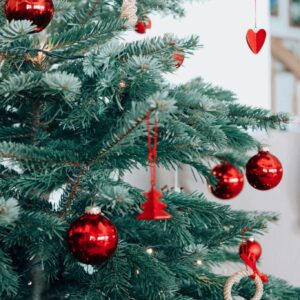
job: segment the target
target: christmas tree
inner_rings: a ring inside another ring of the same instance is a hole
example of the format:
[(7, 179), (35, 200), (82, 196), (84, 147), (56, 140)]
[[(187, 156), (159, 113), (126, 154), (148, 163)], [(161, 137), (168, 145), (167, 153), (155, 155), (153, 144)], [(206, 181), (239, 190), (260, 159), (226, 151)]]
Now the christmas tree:
[[(283, 128), (289, 118), (283, 114), (273, 115), (266, 110), (239, 105), (231, 92), (211, 85), (198, 78), (186, 84), (174, 87), (165, 80), (164, 74), (174, 72), (181, 64), (183, 57), (199, 47), (198, 38), (193, 36), (182, 40), (170, 35), (126, 43), (119, 37), (137, 23), (133, 1), (56, 1), (53, 19), (48, 26), (54, 12), (50, 0), (41, 0), (38, 9), (47, 3), (47, 14), (36, 21), (30, 10), (18, 15), (9, 10), (15, 1), (8, 0), (0, 19), (0, 66), (1, 70), (0, 95), (1, 112), (0, 121), (1, 192), (0, 213), (0, 299), (98, 299), (176, 300), (207, 299), (223, 299), (223, 289), (227, 278), (214, 268), (228, 262), (240, 262), (238, 250), (244, 228), (249, 228), (247, 235), (264, 233), (269, 222), (276, 221), (277, 216), (270, 213), (249, 213), (231, 210), (229, 206), (208, 202), (201, 193), (190, 194), (166, 191), (160, 200), (169, 206), (165, 209), (173, 218), (166, 220), (144, 221), (137, 218), (142, 211), (140, 207), (145, 201), (144, 192), (128, 184), (122, 179), (124, 173), (135, 168), (148, 166), (147, 136), (157, 120), (157, 165), (171, 169), (182, 164), (190, 166), (215, 188), (217, 181), (211, 170), (211, 163), (226, 161), (242, 170), (248, 160), (247, 151), (258, 147), (259, 143), (249, 134), (250, 130)], [(88, 261), (87, 257), (79, 257), (85, 249), (70, 250), (70, 229), (89, 206), (95, 206), (91, 210), (101, 208), (103, 215), (111, 221), (108, 226), (117, 230), (118, 240), (117, 250), (105, 253), (107, 259), (91, 266), (80, 264), (78, 260)], [(183, 16), (182, 0), (138, 0), (137, 4), (140, 26), (150, 27), (149, 19), (143, 17), (153, 12)], [(262, 299), (300, 299), (300, 291), (281, 280), (270, 277)], [(250, 299), (255, 291), (253, 281), (246, 279), (233, 289), (233, 294)], [(60, 199), (54, 191), (62, 191)], [(148, 133), (146, 119), (150, 128)]]

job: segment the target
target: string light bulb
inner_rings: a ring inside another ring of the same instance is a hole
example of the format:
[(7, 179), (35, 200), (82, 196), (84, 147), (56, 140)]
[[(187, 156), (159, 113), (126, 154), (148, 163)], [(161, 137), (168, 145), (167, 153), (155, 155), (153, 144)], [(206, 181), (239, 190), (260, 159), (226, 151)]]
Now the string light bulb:
[(203, 265), (203, 261), (199, 259), (196, 261), (196, 263), (198, 266), (202, 266)]
[(152, 248), (147, 248), (146, 251), (146, 253), (150, 254), (148, 255), (153, 255), (154, 253), (154, 249)]

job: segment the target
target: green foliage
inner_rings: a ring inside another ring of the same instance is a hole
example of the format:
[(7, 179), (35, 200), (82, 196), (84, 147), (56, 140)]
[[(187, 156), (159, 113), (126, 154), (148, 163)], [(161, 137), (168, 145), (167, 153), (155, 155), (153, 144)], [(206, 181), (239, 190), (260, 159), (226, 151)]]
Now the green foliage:
[[(226, 278), (215, 272), (215, 267), (222, 267), (223, 263), (240, 261), (236, 250), (240, 241), (243, 227), (251, 228), (250, 234), (264, 234), (269, 222), (277, 221), (278, 216), (271, 213), (233, 211), (230, 207), (207, 201), (203, 195), (165, 192), (163, 199), (174, 219), (168, 221), (152, 222), (138, 221), (136, 217), (145, 198), (142, 191), (123, 181), (121, 176), (137, 167), (147, 167), (147, 132), (144, 122), (147, 115), (159, 121), (158, 152), (158, 165), (170, 169), (182, 164), (189, 165), (196, 174), (214, 186), (216, 179), (211, 173), (211, 164), (226, 160), (242, 169), (247, 159), (247, 152), (256, 148), (260, 144), (250, 134), (251, 130), (283, 129), (289, 119), (285, 114), (274, 115), (263, 109), (248, 107), (238, 104), (236, 97), (231, 92), (207, 83), (199, 78), (178, 86), (171, 86), (163, 75), (177, 71), (173, 55), (178, 50), (184, 52), (186, 58), (201, 46), (197, 37), (193, 36), (183, 39), (169, 35), (125, 43), (123, 32), (129, 29), (126, 21), (120, 19), (121, 0), (66, 1), (55, 0), (55, 17), (45, 32), (32, 35), (33, 27), (29, 21), (6, 22), (2, 10), (0, 16), (0, 140), (0, 189), (2, 197), (0, 203), (0, 298), (6, 300), (43, 299), (102, 300), (164, 300), (221, 299)], [(70, 254), (65, 240), (70, 223), (83, 213), (85, 206), (97, 204), (117, 227), (120, 240), (117, 252), (112, 259), (93, 268), (80, 265)], [(158, 12), (179, 17), (185, 14), (180, 0), (138, 0), (138, 16)], [(300, 291), (273, 277), (266, 289), (264, 299), (300, 299)], [(253, 283), (244, 280), (233, 292), (237, 295), (248, 297), (253, 293)], [(53, 204), (54, 191), (63, 191)], [(153, 250), (152, 255), (146, 251), (150, 246)]]

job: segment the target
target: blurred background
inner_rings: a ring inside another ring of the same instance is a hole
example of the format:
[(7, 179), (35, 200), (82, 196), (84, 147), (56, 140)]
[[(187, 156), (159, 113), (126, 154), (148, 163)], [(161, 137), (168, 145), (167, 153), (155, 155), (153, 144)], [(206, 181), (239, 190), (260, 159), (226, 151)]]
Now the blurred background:
[[(268, 34), (267, 42), (257, 56), (250, 52), (245, 39), (247, 30), (254, 27), (254, 0), (210, 0), (192, 2), (186, 6), (187, 13), (185, 18), (181, 20), (158, 16), (150, 16), (154, 28), (146, 33), (148, 37), (170, 33), (174, 33), (179, 36), (187, 36), (193, 34), (199, 35), (203, 48), (199, 49), (193, 56), (186, 60), (183, 66), (174, 74), (167, 77), (174, 84), (188, 81), (195, 77), (201, 76), (207, 81), (232, 91), (236, 93), (241, 103), (267, 108), (275, 112), (289, 112), (294, 116), (293, 121), (288, 130), (283, 132), (255, 133), (256, 137), (262, 142), (269, 145), (272, 153), (280, 159), (284, 168), (284, 178), (280, 185), (272, 191), (264, 192), (254, 190), (247, 183), (241, 195), (234, 199), (224, 203), (230, 205), (235, 209), (267, 211), (274, 211), (280, 213), (280, 221), (270, 227), (269, 233), (262, 237), (258, 237), (263, 247), (263, 255), (261, 261), (261, 268), (263, 272), (272, 274), (287, 280), (292, 284), (300, 285), (300, 161), (300, 0), (257, 0), (257, 22), (258, 28), (264, 28)], [(159, 170), (159, 186), (182, 187), (188, 192), (199, 190), (207, 195), (209, 201), (223, 202), (213, 197), (208, 191), (206, 185), (200, 180), (196, 181), (189, 168), (184, 167), (179, 170), (177, 178), (172, 171)], [(128, 181), (146, 190), (149, 186), (149, 173), (144, 170), (138, 170), (131, 174), (125, 175)], [(128, 39), (146, 38), (133, 32), (129, 35)]]

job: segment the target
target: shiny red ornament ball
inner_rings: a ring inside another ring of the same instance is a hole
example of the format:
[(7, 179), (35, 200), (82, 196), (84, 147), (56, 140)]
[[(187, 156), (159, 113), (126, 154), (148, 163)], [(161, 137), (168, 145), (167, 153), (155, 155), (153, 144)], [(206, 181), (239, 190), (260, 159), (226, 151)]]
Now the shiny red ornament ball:
[(217, 184), (215, 190), (211, 185), (209, 187), (211, 191), (216, 197), (224, 200), (228, 200), (233, 198), (237, 196), (242, 191), (244, 184), (244, 178), (242, 173), (232, 165), (228, 163), (224, 163), (219, 165), (218, 165), (212, 170), (212, 174), (217, 178)]
[(52, 0), (5, 0), (5, 15), (9, 21), (14, 20), (27, 20), (31, 21), (35, 26), (35, 32), (38, 32), (44, 29), (50, 22), (53, 16), (54, 12), (54, 8)]
[(135, 30), (136, 32), (141, 34), (145, 34), (147, 29), (151, 29), (152, 27), (152, 23), (150, 18), (146, 16), (143, 17), (138, 19), (138, 20), (135, 26)]
[(245, 242), (242, 243), (239, 250), (239, 254), (241, 255), (243, 254), (247, 256), (250, 260), (255, 262), (258, 261), (262, 254), (262, 248), (260, 244), (256, 241), (254, 239), (250, 239)]
[(177, 68), (181, 67), (185, 59), (185, 56), (183, 52), (181, 51), (175, 51), (173, 54), (173, 58), (176, 62), (176, 68)]
[(116, 227), (106, 218), (101, 213), (99, 207), (91, 207), (86, 209), (86, 213), (73, 222), (68, 232), (68, 236), (67, 240), (69, 244), (72, 255), (79, 261), (85, 264), (95, 265), (105, 261), (112, 257), (116, 250), (118, 243), (118, 236)]
[(250, 159), (246, 166), (246, 173), (247, 179), (250, 185), (259, 190), (269, 190), (275, 187), (279, 184), (282, 179), (283, 175), (283, 168), (281, 163), (278, 158), (270, 153), (268, 148), (264, 147), (259, 152), (259, 153)]

